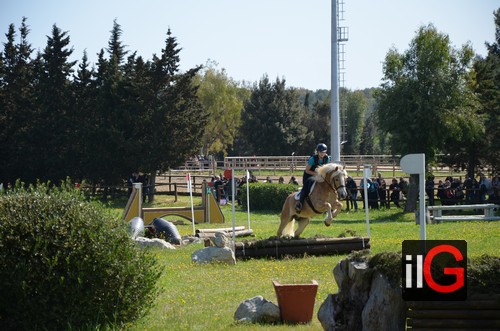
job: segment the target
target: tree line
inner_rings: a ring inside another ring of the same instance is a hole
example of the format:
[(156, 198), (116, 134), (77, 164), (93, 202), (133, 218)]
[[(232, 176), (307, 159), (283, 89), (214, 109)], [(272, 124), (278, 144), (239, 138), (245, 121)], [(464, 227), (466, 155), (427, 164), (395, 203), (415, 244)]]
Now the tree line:
[[(19, 28), (9, 25), (0, 59), (0, 180), (5, 183), (21, 179), (28, 182), (39, 180), (57, 182), (66, 178), (110, 185), (121, 184), (133, 170), (154, 174), (179, 166), (192, 155), (214, 155), (218, 158), (230, 155), (310, 155), (317, 142), (330, 142), (330, 91), (287, 87), (285, 79), (271, 80), (266, 74), (256, 83), (236, 82), (212, 61), (184, 71), (179, 70), (181, 47), (169, 28), (163, 47), (148, 60), (124, 47), (121, 26), (114, 20), (107, 46), (99, 51), (96, 64), (91, 64), (85, 51), (80, 61), (70, 61), (72, 51), (69, 35), (54, 24), (45, 48), (35, 54), (29, 42), (29, 25), (24, 17)], [(489, 55), (485, 58), (476, 57), (469, 45), (457, 50), (451, 46), (447, 36), (432, 26), (421, 27), (406, 53), (389, 50), (384, 65), (384, 80), (380, 87), (354, 91), (342, 88), (340, 92), (340, 104), (343, 147), (342, 154), (402, 154), (424, 151), (432, 163), (438, 153), (448, 155), (447, 163), (474, 169), (483, 164), (498, 164), (498, 138), (499, 72), (499, 11), (494, 14), (497, 30), (495, 43), (487, 45)]]

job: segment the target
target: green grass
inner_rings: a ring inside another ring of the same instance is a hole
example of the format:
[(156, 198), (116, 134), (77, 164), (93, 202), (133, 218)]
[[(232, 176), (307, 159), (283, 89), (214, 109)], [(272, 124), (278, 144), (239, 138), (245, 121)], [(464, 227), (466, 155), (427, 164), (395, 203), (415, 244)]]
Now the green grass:
[[(280, 260), (253, 259), (245, 261), (238, 260), (235, 266), (219, 264), (198, 265), (191, 262), (191, 253), (203, 247), (201, 243), (181, 247), (175, 250), (156, 251), (160, 263), (165, 265), (165, 271), (159, 283), (162, 289), (159, 296), (149, 314), (125, 329), (130, 330), (323, 330), (316, 317), (317, 311), (328, 294), (338, 292), (332, 273), (334, 266), (347, 255), (295, 258)], [(233, 318), (234, 313), (242, 301), (260, 295), (277, 304), (272, 281), (276, 280), (282, 283), (299, 283), (310, 282), (314, 278), (319, 285), (312, 323), (308, 325), (236, 325)], [(500, 222), (447, 222), (427, 225), (427, 239), (463, 239), (468, 241), (468, 257), (476, 257), (485, 254), (500, 256)], [(370, 211), (371, 248), (373, 253), (388, 251), (401, 251), (401, 242), (406, 239), (419, 239), (419, 226), (415, 224), (415, 216), (411, 213), (403, 213), (401, 209)], [(343, 212), (335, 218), (331, 227), (325, 227), (322, 221), (323, 216), (313, 219), (303, 233), (303, 237), (311, 237), (316, 235), (337, 236), (347, 230), (355, 231), (357, 235), (366, 236), (365, 211), (361, 210), (357, 212)], [(251, 213), (251, 226), (257, 239), (264, 239), (274, 236), (279, 224), (279, 213)], [(159, 196), (155, 203), (144, 207), (157, 206), (189, 206), (189, 197), (180, 196), (178, 202), (174, 204), (172, 196)], [(232, 225), (232, 209), (230, 204), (222, 207), (226, 220), (225, 224), (197, 224), (195, 228), (207, 228), (228, 227)], [(247, 212), (236, 207), (234, 220), (236, 226), (247, 225)], [(192, 224), (186, 221), (184, 225), (177, 226), (181, 235), (192, 234)], [(124, 205), (116, 204), (110, 207), (120, 213)], [(195, 198), (195, 205), (200, 203), (200, 198)]]

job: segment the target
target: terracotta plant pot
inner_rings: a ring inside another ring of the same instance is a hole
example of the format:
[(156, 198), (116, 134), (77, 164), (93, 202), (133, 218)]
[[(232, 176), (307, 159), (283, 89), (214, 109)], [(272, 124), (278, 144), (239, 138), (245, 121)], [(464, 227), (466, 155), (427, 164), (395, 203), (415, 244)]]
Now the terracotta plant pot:
[(311, 284), (281, 284), (273, 280), (273, 284), (276, 294), (279, 308), (282, 321), (288, 323), (309, 323), (312, 319), (316, 294), (317, 294), (318, 284), (314, 279)]

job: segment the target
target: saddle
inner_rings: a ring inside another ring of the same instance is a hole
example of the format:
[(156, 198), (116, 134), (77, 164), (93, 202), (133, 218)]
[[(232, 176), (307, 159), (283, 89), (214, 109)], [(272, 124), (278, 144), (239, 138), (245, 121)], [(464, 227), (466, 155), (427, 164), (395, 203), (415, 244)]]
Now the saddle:
[[(301, 187), (295, 195), (294, 198), (296, 201), (300, 200), (300, 196), (302, 188)], [(316, 182), (314, 182), (311, 187), (309, 194), (310, 196), (313, 191), (315, 187)]]

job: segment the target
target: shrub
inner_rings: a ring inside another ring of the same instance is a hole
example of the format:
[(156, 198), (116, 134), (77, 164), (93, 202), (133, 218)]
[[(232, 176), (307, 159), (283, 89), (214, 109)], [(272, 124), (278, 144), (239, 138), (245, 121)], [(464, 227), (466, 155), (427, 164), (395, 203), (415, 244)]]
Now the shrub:
[[(251, 210), (256, 211), (271, 211), (280, 212), (287, 197), (291, 192), (297, 191), (297, 186), (292, 184), (264, 183), (251, 183), (249, 187), (250, 205)], [(245, 208), (247, 201), (246, 194), (246, 184), (242, 187), (240, 200)]]
[(125, 227), (118, 219), (107, 212), (100, 204), (87, 202), (79, 191), (73, 188), (68, 181), (59, 188), (50, 188), (44, 183), (24, 189), (19, 187), (0, 196), (0, 325), (3, 330), (45, 329), (50, 330), (122, 325), (143, 315), (157, 295), (156, 283), (161, 272), (151, 251), (143, 251), (130, 239)]
[(468, 285), (468, 291), (472, 293), (474, 292), (479, 293), (500, 293), (500, 257), (492, 256), (486, 254), (468, 261), (467, 277)]

